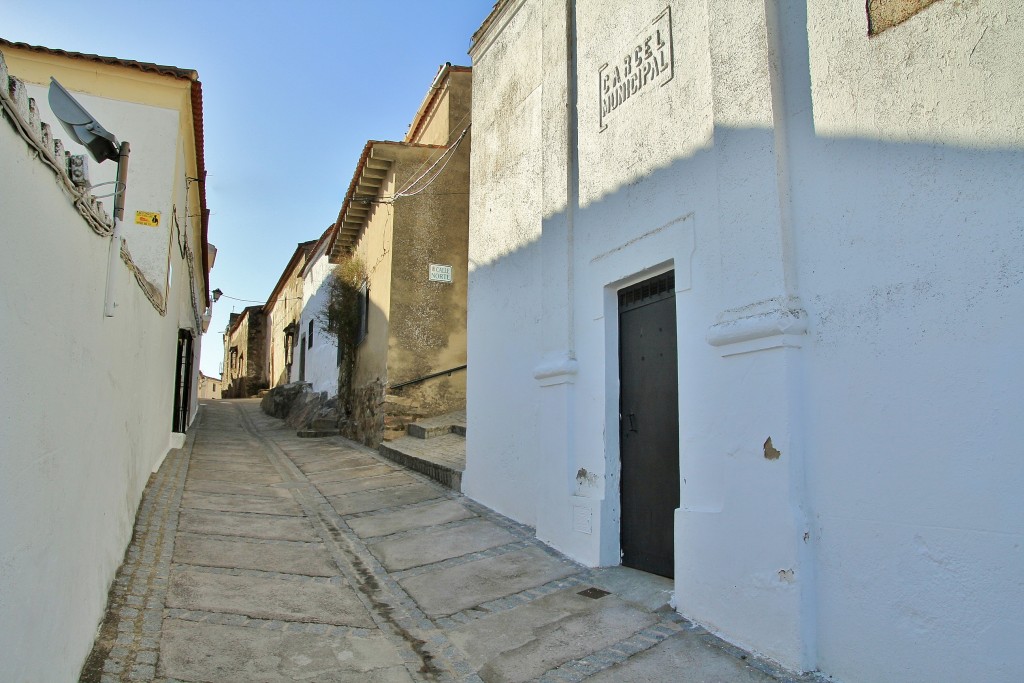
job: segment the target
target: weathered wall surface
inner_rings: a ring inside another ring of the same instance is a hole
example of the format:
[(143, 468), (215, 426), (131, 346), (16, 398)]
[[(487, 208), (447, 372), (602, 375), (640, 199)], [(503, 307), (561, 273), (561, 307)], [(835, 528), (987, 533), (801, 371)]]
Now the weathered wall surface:
[[(865, 39), (863, 12), (819, 0), (808, 4), (810, 74), (815, 132), (794, 184), (800, 285), (812, 324), (806, 358), (805, 412), (809, 505), (815, 514), (819, 665), (845, 680), (870, 680), (883, 666), (888, 678), (903, 680), (1016, 680), (1024, 670), (1024, 653), (1008, 644), (1024, 638), (1018, 607), (1024, 599), (1019, 568), (1024, 565), (1024, 509), (1019, 500), (1024, 478), (1020, 425), (1013, 417), (1024, 372), (1018, 353), (1024, 298), (1024, 201), (1018, 188), (1024, 169), (1024, 122), (1020, 75), (1024, 70), (1024, 26), (1017, 2), (936, 2), (902, 24)], [(854, 651), (895, 654), (864, 662)]]
[[(772, 2), (758, 9), (738, 0), (703, 4), (641, 1), (619, 6), (588, 0), (574, 2), (578, 61), (566, 62), (566, 3), (507, 2), (474, 47), (474, 122), (470, 248), (467, 494), (537, 528), (537, 534), (587, 564), (619, 563), (617, 290), (670, 267), (676, 274), (681, 504), (675, 519), (676, 607), (731, 640), (797, 669), (819, 669), (843, 681), (1016, 680), (1024, 664), (1010, 644), (1024, 636), (1014, 608), (1024, 597), (1015, 569), (1021, 565), (1020, 431), (1007, 413), (1024, 371), (1014, 359), (1022, 324), (1024, 204), (1016, 188), (1022, 169), (1021, 24), (1009, 2), (936, 2), (872, 38), (864, 3)], [(661, 53), (671, 57), (672, 75), (647, 65)], [(634, 58), (647, 75), (626, 74), (626, 57)]]
[(223, 398), (224, 384), (219, 378), (210, 377), (200, 374), (197, 393), (199, 399), (208, 400), (220, 399)]
[[(7, 680), (74, 681), (92, 643), (105, 607), (108, 587), (122, 559), (144, 485), (169, 449), (180, 302), (191, 297), (186, 264), (172, 252), (174, 276), (168, 291), (168, 316), (159, 315), (122, 262), (115, 271), (118, 308), (114, 318), (103, 318), (108, 239), (93, 234), (43, 164), (6, 119), (0, 122), (0, 158), (3, 164), (0, 203), (6, 246), (0, 253), (0, 303), (5, 329), (0, 369), (6, 387), (1, 400), (0, 442), (4, 456), (0, 460), (0, 575), (0, 668)], [(146, 166), (143, 151), (133, 148), (140, 185)], [(199, 343), (196, 339), (194, 365), (198, 368)], [(105, 122), (106, 108), (93, 114)]]
[[(390, 303), (392, 294), (391, 263), (394, 253), (392, 242), (394, 227), (394, 206), (384, 203), (376, 203), (371, 210), (366, 225), (355, 246), (354, 253), (366, 267), (369, 294), (366, 336), (356, 349), (356, 363), (352, 374), (350, 416), (353, 425), (360, 426), (348, 435), (375, 446), (383, 429), (383, 414), (380, 407), (383, 397), (383, 385), (387, 382), (390, 329)], [(380, 196), (391, 197), (395, 188), (394, 170), (389, 170), (379, 192)]]
[[(543, 162), (541, 95), (543, 30), (546, 18), (543, 3), (530, 3), (514, 14), (483, 54), (473, 54), (474, 97), (472, 107), (474, 145), (472, 150), (469, 247), (467, 421), (474, 426), (467, 433), (467, 468), (463, 478), (463, 491), (487, 505), (526, 524), (535, 525), (538, 498), (529, 492), (534, 491), (541, 436), (537, 428), (539, 391), (531, 374), (541, 355), (542, 341), (537, 331), (542, 303), (541, 263), (537, 245), (541, 234), (541, 187), (537, 181)], [(557, 62), (550, 70), (557, 73)]]
[[(182, 143), (194, 150), (189, 103), (189, 84), (185, 81), (170, 79), (143, 81), (123, 93), (127, 101), (111, 100), (109, 96), (110, 80), (104, 78), (116, 67), (72, 64), (60, 70), (59, 78), (64, 86), (72, 90), (80, 103), (121, 141), (128, 140), (131, 144), (129, 167), (129, 188), (126, 197), (123, 233), (134, 260), (143, 274), (165, 299), (168, 295), (169, 259), (172, 247), (179, 238), (178, 229), (185, 230), (194, 219), (184, 219), (185, 215), (196, 214), (198, 198), (194, 190), (188, 199), (178, 186), (186, 171), (181, 159)], [(65, 133), (47, 105), (49, 79), (54, 73), (47, 57), (23, 50), (7, 50), (7, 59), (12, 71), (24, 80), (29, 96), (37, 101), (42, 120), (50, 124), (57, 138)], [(110, 161), (98, 164), (89, 158), (90, 184), (113, 182), (116, 177), (116, 163)], [(138, 224), (135, 220), (136, 211), (159, 213), (157, 226)], [(108, 194), (113, 185), (97, 188), (96, 194)], [(109, 212), (113, 204), (113, 197), (104, 200)], [(175, 211), (180, 219), (176, 228), (174, 218)]]
[[(258, 391), (267, 387), (265, 366), (266, 356), (266, 321), (262, 311), (262, 306), (250, 306), (243, 310), (236, 322), (230, 322), (225, 337), (225, 389), (228, 393), (228, 397), (239, 398), (255, 396)], [(232, 358), (232, 348), (237, 350)]]
[[(468, 197), (470, 141), (468, 133), (440, 177), (432, 183), (430, 192), (400, 199), (394, 206), (396, 228), (393, 243), (388, 380), (391, 385), (413, 380), (466, 364), (466, 321)], [(460, 372), (401, 388), (401, 395), (412, 400), (422, 415), (434, 415), (465, 407), (465, 374)], [(429, 264), (451, 265), (452, 282), (429, 281)], [(421, 165), (413, 157), (402, 170), (408, 175)]]
[[(307, 381), (299, 375), (309, 367), (309, 355), (312, 350), (308, 343), (310, 336), (308, 326), (299, 326), (305, 299), (302, 272), (306, 257), (297, 251), (286, 267), (287, 272), (282, 273), (283, 285), (264, 309), (267, 322), (266, 345), (264, 352), (266, 360), (268, 385), (272, 387), (295, 381)], [(294, 324), (295, 330), (292, 349), (286, 349), (287, 339), (284, 328)], [(303, 250), (301, 244), (297, 250)], [(291, 363), (286, 362), (290, 357)]]

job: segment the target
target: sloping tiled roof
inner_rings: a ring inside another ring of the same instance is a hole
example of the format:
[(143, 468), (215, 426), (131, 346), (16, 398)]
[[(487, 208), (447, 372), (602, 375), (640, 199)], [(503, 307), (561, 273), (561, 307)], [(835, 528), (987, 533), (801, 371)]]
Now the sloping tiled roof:
[(428, 92), (416, 113), (405, 138), (406, 142), (415, 140), (426, 120), (427, 115), (435, 105), (443, 90), (442, 83), (448, 78), (451, 73), (468, 73), (472, 71), (471, 67), (454, 65), (448, 62), (440, 66)]
[(304, 242), (298, 244), (292, 256), (283, 271), (276, 285), (263, 308), (263, 312), (269, 312), (269, 310), (277, 300), (279, 295), (287, 283), (289, 275), (295, 268), (301, 258), (307, 257), (318, 244), (318, 239)]
[(191, 97), (197, 173), (199, 179), (200, 205), (202, 219), (201, 226), (201, 265), (204, 273), (205, 305), (210, 306), (210, 296), (208, 258), (208, 234), (209, 212), (207, 205), (205, 182), (206, 174), (204, 146), (203, 106), (202, 85), (195, 70), (157, 64), (37, 46), (21, 42), (13, 42), (0, 37), (0, 47), (11, 47), (39, 53), (114, 66), (134, 69), (149, 73), (191, 81)]
[[(330, 257), (336, 256), (337, 243), (342, 226), (352, 206), (353, 201), (356, 197), (356, 191), (362, 181), (373, 151), (376, 146), (394, 146), (407, 149), (437, 150), (446, 148), (444, 146), (406, 142), (379, 140), (371, 140), (366, 143), (361, 154), (337, 219), (331, 231), (331, 240), (327, 250)], [(380, 180), (376, 184), (379, 189)]]

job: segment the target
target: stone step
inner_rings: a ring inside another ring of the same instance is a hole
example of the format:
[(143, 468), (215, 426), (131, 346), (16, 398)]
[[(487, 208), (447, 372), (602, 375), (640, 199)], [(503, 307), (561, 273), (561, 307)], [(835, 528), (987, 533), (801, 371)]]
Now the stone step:
[(310, 428), (296, 431), (299, 438), (320, 438), (339, 435), (341, 431), (336, 428), (330, 429), (320, 429)]
[(466, 414), (464, 409), (433, 417), (420, 419), (411, 422), (407, 427), (407, 431), (410, 436), (421, 439), (430, 439), (448, 434), (455, 434), (464, 438), (466, 434)]
[(426, 440), (407, 435), (380, 444), (378, 451), (384, 457), (412, 470), (423, 474), (449, 488), (461, 493), (461, 484), (462, 474), (465, 469), (465, 438), (450, 433)]
[(312, 421), (310, 428), (318, 431), (331, 430), (338, 430), (338, 418), (317, 418)]
[(386, 427), (382, 434), (382, 441), (392, 441), (406, 436), (405, 428), (388, 428)]

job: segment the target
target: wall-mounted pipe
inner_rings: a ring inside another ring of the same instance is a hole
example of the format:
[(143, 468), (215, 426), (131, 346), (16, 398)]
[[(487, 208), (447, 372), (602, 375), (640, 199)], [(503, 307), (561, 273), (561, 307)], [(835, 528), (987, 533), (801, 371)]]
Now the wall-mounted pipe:
[(116, 304), (114, 293), (114, 280), (117, 264), (120, 258), (122, 243), (122, 229), (130, 147), (129, 143), (125, 141), (120, 144), (119, 150), (113, 214), (114, 226), (108, 253), (108, 263), (104, 301), (104, 317), (113, 317)]

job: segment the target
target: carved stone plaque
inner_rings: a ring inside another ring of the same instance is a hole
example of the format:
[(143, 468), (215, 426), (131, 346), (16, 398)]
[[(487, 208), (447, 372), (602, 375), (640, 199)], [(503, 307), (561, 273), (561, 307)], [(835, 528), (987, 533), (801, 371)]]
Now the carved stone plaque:
[(666, 7), (645, 30), (635, 37), (623, 54), (615, 60), (603, 64), (599, 69), (599, 131), (606, 130), (608, 124), (629, 101), (640, 93), (662, 87), (672, 79), (674, 66), (671, 19), (671, 7)]

